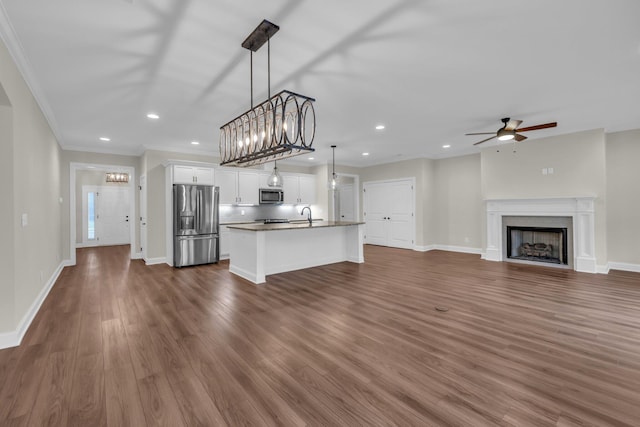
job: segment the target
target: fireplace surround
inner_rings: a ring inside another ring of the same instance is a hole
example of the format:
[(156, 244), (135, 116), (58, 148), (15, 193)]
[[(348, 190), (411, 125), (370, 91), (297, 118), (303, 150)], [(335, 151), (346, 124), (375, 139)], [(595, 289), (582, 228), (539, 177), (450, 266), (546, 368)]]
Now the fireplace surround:
[(567, 244), (569, 250), (567, 266), (581, 272), (596, 273), (595, 244), (594, 197), (574, 197), (570, 198), (522, 199), (496, 199), (486, 200), (487, 232), (487, 246), (485, 251), (484, 258), (493, 261), (507, 261), (506, 229), (507, 225), (515, 225), (509, 223), (514, 216), (518, 225), (526, 226), (526, 224), (518, 224), (517, 221), (523, 217), (535, 217), (543, 219), (542, 227), (549, 227), (545, 222), (556, 221), (552, 218), (567, 218), (567, 225), (552, 225), (557, 228), (566, 227), (568, 239)]

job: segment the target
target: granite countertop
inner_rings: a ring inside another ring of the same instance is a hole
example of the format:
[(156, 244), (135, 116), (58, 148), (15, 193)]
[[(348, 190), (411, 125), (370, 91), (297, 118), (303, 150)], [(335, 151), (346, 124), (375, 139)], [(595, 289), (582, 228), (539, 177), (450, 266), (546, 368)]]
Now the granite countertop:
[[(218, 225), (225, 226), (245, 224), (262, 224), (262, 222), (254, 220), (232, 220), (228, 221), (220, 222), (220, 224)], [(289, 220), (289, 223), (295, 224), (300, 223), (308, 223), (308, 220), (304, 219), (291, 219), (293, 220)], [(314, 224), (316, 222), (323, 221), (323, 219), (313, 219)]]
[(258, 223), (248, 224), (238, 224), (228, 225), (228, 229), (233, 229), (249, 231), (269, 231), (284, 230), (299, 229), (322, 228), (327, 227), (350, 226), (364, 224), (364, 222), (338, 221), (314, 221), (311, 225), (306, 220), (303, 222), (277, 223), (278, 224), (262, 224)]

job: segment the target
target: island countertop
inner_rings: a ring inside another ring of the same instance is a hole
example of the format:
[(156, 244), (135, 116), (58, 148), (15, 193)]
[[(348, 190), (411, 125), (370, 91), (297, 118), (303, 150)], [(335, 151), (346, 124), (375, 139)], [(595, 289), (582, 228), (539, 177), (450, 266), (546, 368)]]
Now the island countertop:
[(272, 231), (281, 230), (304, 229), (331, 227), (351, 226), (364, 224), (364, 222), (338, 221), (313, 221), (310, 225), (307, 220), (303, 222), (277, 223), (267, 224), (257, 223), (259, 224), (239, 224), (227, 225), (227, 228), (248, 231)]

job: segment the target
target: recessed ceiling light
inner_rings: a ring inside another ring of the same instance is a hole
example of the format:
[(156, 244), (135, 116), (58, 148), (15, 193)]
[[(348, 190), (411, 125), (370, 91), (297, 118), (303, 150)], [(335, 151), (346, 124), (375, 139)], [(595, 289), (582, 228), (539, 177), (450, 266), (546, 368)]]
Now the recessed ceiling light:
[(444, 145), (441, 147), (446, 149), (451, 147), (451, 145), (447, 144), (448, 145)]
[(378, 125), (374, 128), (377, 130), (381, 130), (385, 129), (385, 126), (381, 124), (379, 125)]
[(100, 137), (99, 140), (105, 142), (109, 142), (111, 139), (107, 137)]
[(308, 160), (314, 160), (314, 157), (309, 157)]
[(363, 151), (362, 156), (367, 156), (370, 154), (368, 152), (364, 152)]
[(153, 119), (155, 120), (160, 118), (158, 114), (154, 113), (148, 113), (146, 118)]
[(201, 144), (197, 141), (191, 141), (191, 144), (194, 145), (198, 145)]

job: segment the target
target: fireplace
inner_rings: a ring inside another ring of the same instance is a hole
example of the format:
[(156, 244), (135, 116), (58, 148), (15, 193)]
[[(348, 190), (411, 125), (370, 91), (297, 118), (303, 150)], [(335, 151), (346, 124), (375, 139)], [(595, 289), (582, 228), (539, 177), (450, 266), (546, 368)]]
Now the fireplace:
[(568, 265), (567, 227), (539, 227), (507, 226), (507, 247), (506, 254), (508, 259), (535, 262)]
[(562, 246), (567, 248), (566, 264), (545, 263), (544, 265), (593, 273), (597, 272), (595, 253), (595, 197), (568, 197), (566, 198), (518, 199), (496, 199), (486, 200), (486, 246), (484, 259), (495, 261), (506, 261), (520, 263), (532, 263), (532, 261), (512, 259), (508, 256), (507, 243), (507, 227), (522, 227), (567, 228), (566, 244)]

